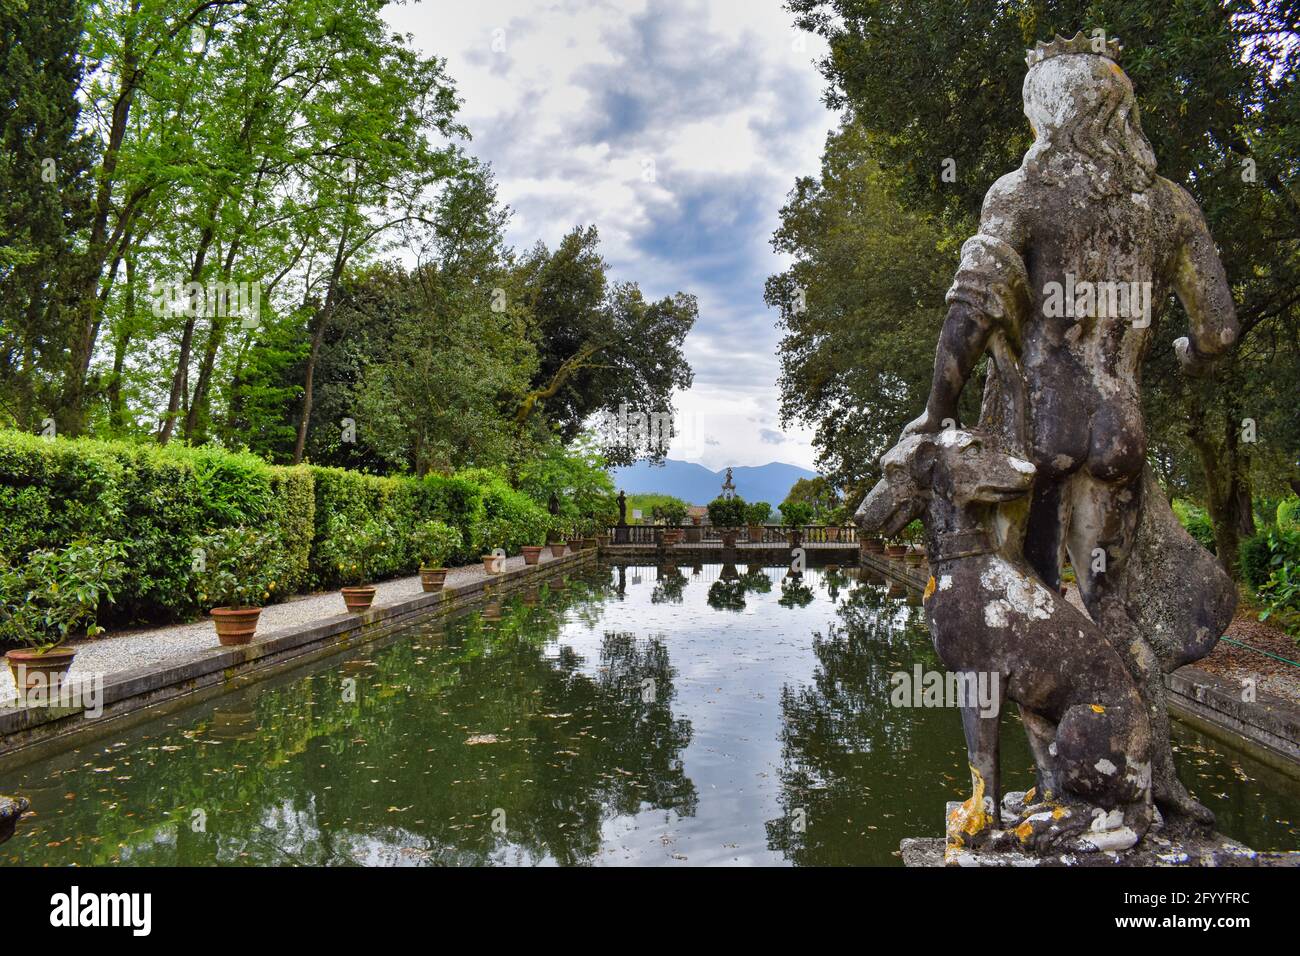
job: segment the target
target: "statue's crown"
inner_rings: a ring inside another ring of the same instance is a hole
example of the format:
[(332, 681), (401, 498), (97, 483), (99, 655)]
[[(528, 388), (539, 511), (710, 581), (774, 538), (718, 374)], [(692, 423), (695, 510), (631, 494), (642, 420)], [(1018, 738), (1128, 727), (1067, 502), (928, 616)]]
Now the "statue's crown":
[(1123, 48), (1117, 39), (1106, 38), (1104, 33), (1095, 37), (1086, 36), (1081, 29), (1073, 38), (1067, 39), (1058, 35), (1049, 43), (1037, 42), (1032, 50), (1027, 50), (1026, 62), (1029, 68), (1052, 57), (1068, 54), (1087, 54), (1103, 56), (1118, 65)]

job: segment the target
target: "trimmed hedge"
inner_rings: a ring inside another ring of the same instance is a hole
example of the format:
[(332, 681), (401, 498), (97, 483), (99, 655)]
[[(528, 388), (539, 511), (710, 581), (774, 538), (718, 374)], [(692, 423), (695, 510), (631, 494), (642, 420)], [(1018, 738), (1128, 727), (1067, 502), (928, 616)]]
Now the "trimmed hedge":
[(13, 562), (37, 548), (63, 548), (78, 538), (119, 540), (125, 545), (130, 573), (106, 619), (122, 621), (168, 620), (192, 615), (199, 610), (190, 579), (196, 538), (228, 525), (275, 526), (297, 573), (284, 583), (289, 593), (306, 582), (304, 557), (310, 545), (310, 508), (303, 470), (271, 467), (254, 456), (213, 450), (86, 440), (52, 440), (13, 431), (0, 431), (0, 549)]
[[(103, 609), (105, 623), (158, 622), (192, 617), (201, 611), (190, 572), (198, 537), (229, 526), (273, 527), (285, 553), (288, 572), (278, 592), (287, 596), (310, 588), (336, 587), (338, 574), (321, 559), (321, 546), (333, 518), (340, 514), (354, 521), (377, 520), (391, 530), (378, 563), (377, 578), (415, 572), (419, 563), (409, 538), (414, 523), (435, 518), (461, 531), (466, 544), (452, 557), (459, 562), (476, 560), (482, 547), (505, 546), (511, 551), (545, 533), (547, 512), (496, 476), (475, 471), (454, 477), (380, 477), (335, 468), (272, 466), (253, 455), (212, 449), (79, 439), (51, 439), (0, 428), (0, 552), (15, 563), (37, 548), (63, 548), (79, 538), (120, 540), (126, 547), (129, 572), (111, 609)], [(489, 544), (482, 539), (489, 531), (503, 540)]]

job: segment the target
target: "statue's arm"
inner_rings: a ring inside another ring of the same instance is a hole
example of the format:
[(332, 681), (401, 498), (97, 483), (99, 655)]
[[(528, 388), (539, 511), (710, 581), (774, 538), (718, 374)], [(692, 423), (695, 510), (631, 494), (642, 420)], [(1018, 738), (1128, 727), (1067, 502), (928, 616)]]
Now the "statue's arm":
[(947, 418), (955, 421), (958, 400), (971, 372), (983, 354), (995, 325), (994, 320), (984, 310), (965, 302), (958, 301), (951, 305), (946, 316), (936, 351), (930, 391), (924, 413), (905, 427), (904, 434), (939, 432)]
[(1174, 344), (1180, 363), (1189, 374), (1201, 374), (1208, 370), (1214, 359), (1228, 350), (1236, 341), (1239, 329), (1230, 289), (1223, 266), (1201, 211), (1193, 198), (1179, 187), (1175, 186), (1181, 239), (1175, 255), (1172, 284), (1175, 292), (1189, 318), (1189, 335), (1176, 340)]
[(955, 420), (958, 400), (971, 373), (982, 356), (994, 331), (1003, 323), (1016, 317), (1027, 280), (1020, 256), (1025, 242), (1021, 200), (1022, 188), (1019, 171), (1002, 178), (990, 190), (985, 199), (979, 233), (963, 246), (962, 257), (954, 284), (947, 297), (949, 305), (935, 355), (931, 386), (925, 412), (906, 426), (903, 435), (940, 431), (947, 419)]

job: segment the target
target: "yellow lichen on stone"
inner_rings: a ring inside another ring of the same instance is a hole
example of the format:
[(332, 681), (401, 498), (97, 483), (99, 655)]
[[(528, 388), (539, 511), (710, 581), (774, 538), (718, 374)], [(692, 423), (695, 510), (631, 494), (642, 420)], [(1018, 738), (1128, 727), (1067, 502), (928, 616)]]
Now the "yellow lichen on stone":
[(1026, 791), (1023, 800), (1024, 805), (1028, 806), (1032, 804), (1036, 794), (1036, 786)]
[(972, 797), (954, 809), (947, 819), (947, 835), (950, 846), (965, 846), (965, 837), (977, 835), (988, 826), (990, 819), (984, 808), (985, 781), (977, 769), (971, 766), (973, 792)]
[(1106, 712), (1104, 706), (1097, 704), (1092, 704), (1091, 708), (1095, 713), (1102, 714)]
[(934, 593), (936, 589), (936, 578), (931, 574), (923, 594), (923, 601), (928, 600)]

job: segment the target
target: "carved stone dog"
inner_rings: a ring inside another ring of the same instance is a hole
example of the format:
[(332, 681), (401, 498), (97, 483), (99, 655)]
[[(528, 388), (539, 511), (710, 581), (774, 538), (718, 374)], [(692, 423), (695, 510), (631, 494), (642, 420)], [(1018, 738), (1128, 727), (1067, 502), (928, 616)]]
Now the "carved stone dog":
[(883, 477), (862, 503), (854, 519), (864, 531), (894, 535), (917, 516), (924, 520), (931, 573), (924, 604), (935, 649), (949, 671), (996, 680), (1001, 696), (1017, 702), (1037, 766), (1038, 782), (1014, 828), (1002, 832), (998, 715), (983, 714), (973, 700), (961, 709), (975, 794), (949, 818), (949, 846), (1022, 846), (1041, 851), (1123, 849), (1137, 842), (1151, 822), (1150, 726), (1129, 668), (1093, 622), (1038, 578), (1023, 557), (995, 551), (993, 533), (999, 506), (1026, 496), (1033, 482), (1035, 467), (1002, 451), (989, 436), (973, 431), (949, 429), (905, 438), (882, 458)]

